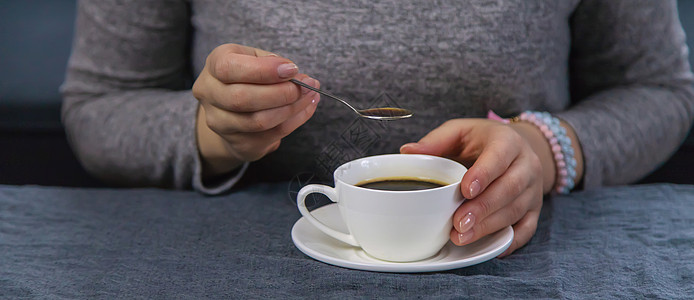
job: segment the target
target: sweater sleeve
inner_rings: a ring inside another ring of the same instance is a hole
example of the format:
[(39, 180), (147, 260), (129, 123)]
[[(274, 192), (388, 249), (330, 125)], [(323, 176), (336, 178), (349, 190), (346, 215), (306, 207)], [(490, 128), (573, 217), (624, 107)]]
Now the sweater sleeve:
[(78, 7), (72, 53), (68, 65), (66, 79), (61, 88), (64, 97), (62, 117), (69, 141), (78, 158), (87, 171), (108, 183), (127, 186), (151, 186), (182, 189), (194, 187), (204, 193), (218, 193), (227, 189), (237, 181), (244, 171), (238, 172), (217, 186), (205, 187), (200, 179), (200, 161), (196, 143), (195, 119), (198, 105), (190, 89), (192, 78), (189, 66), (189, 9), (184, 1), (85, 1), (78, 2)]
[(555, 114), (574, 128), (582, 146), (585, 165), (583, 185), (586, 189), (602, 186), (631, 183), (643, 177), (663, 163), (682, 143), (694, 119), (694, 92), (692, 88), (693, 78), (688, 61), (688, 51), (683, 30), (678, 19), (676, 1), (618, 0), (603, 1), (595, 0), (586, 0), (581, 2), (570, 19), (572, 39), (570, 70), (572, 108)]

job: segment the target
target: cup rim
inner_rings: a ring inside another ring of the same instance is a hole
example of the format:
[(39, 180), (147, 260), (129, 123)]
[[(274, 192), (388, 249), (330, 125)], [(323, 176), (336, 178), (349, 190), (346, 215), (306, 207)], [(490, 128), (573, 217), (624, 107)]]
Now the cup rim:
[(368, 156), (349, 161), (341, 165), (332, 172), (336, 187), (338, 181), (347, 186), (361, 190), (367, 190), (371, 192), (391, 194), (412, 193), (424, 193), (449, 188), (454, 185), (458, 185), (460, 181), (453, 182), (449, 184), (439, 187), (421, 190), (406, 190), (402, 191), (388, 190), (381, 190), (365, 188), (354, 184), (347, 183), (338, 176), (338, 171), (349, 164), (361, 161), (367, 159), (372, 159), (380, 157), (395, 156), (417, 156), (430, 158), (448, 161), (458, 165), (464, 169), (463, 176), (467, 171), (468, 169), (460, 163), (454, 160), (444, 157), (425, 154), (407, 154), (396, 153), (392, 154), (385, 154)]

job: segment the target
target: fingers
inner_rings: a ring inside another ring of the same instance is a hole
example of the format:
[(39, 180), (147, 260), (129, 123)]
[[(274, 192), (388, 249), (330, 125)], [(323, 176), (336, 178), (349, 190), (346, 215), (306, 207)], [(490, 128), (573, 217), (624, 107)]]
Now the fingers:
[[(224, 136), (231, 144), (236, 145), (233, 151), (236, 156), (244, 161), (254, 161), (275, 150), (279, 147), (280, 140), (288, 135), (302, 125), (313, 116), (321, 98), (317, 97), (311, 99), (309, 103), (301, 110), (293, 114), (287, 119), (276, 126), (265, 131), (249, 133), (243, 132)], [(270, 140), (271, 146), (266, 146)]]
[(425, 154), (452, 158), (461, 154), (463, 145), (467, 144), (465, 139), (473, 124), (472, 120), (465, 119), (449, 120), (430, 132), (416, 143), (405, 144), (400, 148), (400, 152), (406, 154)]
[(207, 117), (208, 126), (220, 135), (225, 135), (239, 133), (256, 133), (266, 131), (278, 126), (304, 110), (315, 101), (320, 99), (316, 93), (308, 93), (303, 95), (296, 101), (290, 104), (278, 107), (252, 112), (236, 112), (215, 108), (205, 108), (208, 112)]
[[(511, 163), (519, 154), (524, 142), (520, 136), (513, 130), (503, 125), (498, 125), (485, 120), (469, 119), (460, 119), (447, 122), (429, 133), (418, 142), (404, 145), (400, 148), (401, 153), (419, 153), (447, 157), (459, 161), (468, 166), (472, 165), (466, 173), (461, 182), (461, 191), (466, 198), (471, 199), (483, 192), (489, 184), (506, 171)], [(482, 134), (475, 131), (481, 123), (485, 123), (486, 131)]]
[[(297, 93), (301, 94), (296, 101), (282, 106), (250, 112), (239, 112), (229, 111), (203, 101), (201, 103), (205, 109), (207, 126), (216, 133), (224, 138), (229, 144), (228, 151), (237, 159), (241, 161), (255, 161), (278, 148), (281, 140), (311, 118), (317, 107), (320, 97), (317, 93), (303, 89), (300, 93), (297, 87)], [(319, 82), (313, 80), (308, 83), (319, 88)]]
[(501, 123), (482, 119), (461, 119), (448, 121), (432, 131), (416, 143), (405, 144), (400, 149), (402, 153), (416, 153), (443, 156), (456, 160), (470, 167), (461, 181), (461, 192), (467, 200), (456, 210), (452, 220), (454, 226), (450, 234), (451, 241), (458, 245), (465, 245), (476, 241), (485, 236), (512, 225), (516, 231), (513, 243), (506, 253), (510, 253), (530, 240), (535, 231), (542, 204), (543, 169), (539, 159), (526, 140), (515, 129)]
[[(539, 210), (531, 210), (512, 226), (514, 232), (514, 236), (510, 246), (501, 254), (497, 257), (504, 257), (512, 253), (524, 245), (527, 244), (534, 235), (536, 231), (540, 212)], [(460, 233), (453, 229), (450, 234), (450, 238), (455, 244), (461, 246), (472, 242), (460, 242), (460, 239), (467, 239), (466, 235)], [(502, 229), (509, 225), (505, 225), (498, 230)], [(496, 232), (497, 230), (490, 233), (490, 234)]]
[(230, 44), (225, 44), (214, 49), (207, 58), (206, 65), (206, 70), (211, 76), (224, 83), (245, 83), (268, 84), (276, 83), (286, 81), (298, 74), (298, 67), (291, 61), (283, 57), (276, 56), (269, 52), (245, 46)]
[[(221, 109), (233, 112), (252, 112), (285, 106), (297, 101), (302, 94), (315, 93), (290, 82), (285, 82), (271, 85), (251, 84), (239, 83), (241, 84), (225, 84), (215, 80), (210, 81), (211, 87), (205, 90), (205, 95), (199, 95), (207, 99), (210, 104)], [(311, 86), (319, 87), (318, 81), (300, 73), (296, 78)]]
[(210, 133), (218, 135), (225, 142), (224, 150), (239, 161), (251, 161), (256, 160), (277, 149), (281, 139), (306, 122), (313, 114), (320, 99), (319, 94), (287, 81), (291, 78), (295, 78), (317, 88), (321, 85), (318, 81), (298, 72), (297, 66), (289, 60), (259, 49), (233, 44), (227, 44), (215, 48), (208, 56), (205, 67), (193, 85), (193, 94), (203, 109), (204, 124)]
[(524, 141), (514, 132), (504, 131), (495, 134), (499, 135), (485, 145), (481, 153), (475, 162), (469, 169), (464, 176), (461, 182), (461, 191), (466, 198), (473, 199), (483, 192), (491, 183), (508, 170), (511, 163), (518, 157)]
[(532, 237), (535, 233), (537, 229), (538, 222), (540, 211), (533, 210), (528, 212), (520, 221), (513, 225), (514, 237), (512, 242), (508, 249), (497, 257), (505, 257), (529, 242)]
[(542, 204), (542, 186), (540, 177), (527, 175), (538, 171), (539, 162), (532, 159), (531, 153), (525, 152), (514, 161), (506, 172), (490, 184), (486, 191), (475, 198), (466, 201), (458, 208), (453, 218), (454, 228), (451, 233), (451, 240), (458, 245), (465, 245), (513, 224), (516, 231), (514, 242), (508, 253), (525, 244), (534, 233)]
[[(541, 190), (537, 192), (537, 181), (536, 177), (527, 175), (528, 170), (533, 170), (536, 168), (531, 166), (532, 162), (527, 160), (520, 156), (499, 178), (496, 178), (485, 192), (477, 197), (466, 201), (459, 207), (453, 217), (454, 221), (454, 225), (458, 231), (462, 233), (483, 222), (485, 218), (493, 214), (500, 209), (507, 206), (518, 199), (521, 195), (530, 191), (534, 195), (541, 194)], [(478, 222), (471, 223), (465, 220), (473, 218)], [(517, 221), (523, 215), (516, 215), (513, 221)]]
[[(472, 218), (470, 222), (466, 223), (468, 215), (464, 215), (463, 219), (453, 226), (451, 240), (458, 245), (465, 245), (476, 241), (485, 236), (498, 231), (512, 224), (516, 224), (528, 214), (533, 211), (539, 211), (540, 207), (533, 206), (534, 198), (538, 196), (533, 191), (528, 191), (511, 202), (483, 218)], [(470, 228), (462, 232), (459, 231), (460, 224)]]

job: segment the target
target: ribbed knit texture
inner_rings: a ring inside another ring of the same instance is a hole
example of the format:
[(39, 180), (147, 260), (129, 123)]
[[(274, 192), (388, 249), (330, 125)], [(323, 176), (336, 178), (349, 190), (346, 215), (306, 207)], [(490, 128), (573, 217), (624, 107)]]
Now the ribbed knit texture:
[(358, 108), (389, 104), (415, 110), (414, 118), (395, 122), (380, 122), (357, 119), (347, 108), (325, 97), (311, 120), (282, 141), (278, 151), (251, 165), (247, 176), (260, 180), (287, 179), (308, 173), (329, 181), (332, 170), (343, 162), (367, 155), (397, 152), (401, 144), (416, 141), (449, 118), (484, 117), (489, 108), (506, 117), (528, 110), (550, 111), (574, 126), (584, 151), (586, 165), (584, 184), (587, 188), (632, 182), (648, 173), (665, 160), (683, 140), (694, 116), (694, 98), (685, 38), (678, 20), (675, 1), (616, 0), (606, 1), (562, 1), (544, 0), (334, 1), (260, 1), (133, 1), (81, 1), (79, 7), (74, 46), (63, 91), (65, 96), (63, 118), (72, 145), (85, 167), (100, 178), (125, 185), (150, 185), (183, 188), (211, 189), (192, 179), (200, 173), (194, 128), (197, 103), (189, 89), (211, 49), (223, 43), (238, 43), (271, 51), (294, 60), (302, 71), (319, 80), (324, 89), (352, 100)]

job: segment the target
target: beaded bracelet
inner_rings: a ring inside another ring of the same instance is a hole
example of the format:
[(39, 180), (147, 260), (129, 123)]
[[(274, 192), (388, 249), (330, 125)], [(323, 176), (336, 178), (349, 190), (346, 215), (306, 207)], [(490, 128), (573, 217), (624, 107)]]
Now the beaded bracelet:
[[(560, 124), (560, 120), (546, 112), (526, 111), (511, 119), (511, 122), (523, 121), (528, 122), (538, 127), (546, 138), (550, 145), (557, 170), (557, 178), (553, 190), (558, 193), (565, 194), (569, 193), (575, 187), (576, 170), (576, 161), (574, 157), (574, 151), (572, 147), (570, 138), (567, 136), (566, 131)], [(488, 115), (488, 119), (493, 119), (508, 123), (509, 121), (503, 119), (490, 111)]]

